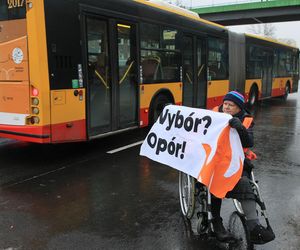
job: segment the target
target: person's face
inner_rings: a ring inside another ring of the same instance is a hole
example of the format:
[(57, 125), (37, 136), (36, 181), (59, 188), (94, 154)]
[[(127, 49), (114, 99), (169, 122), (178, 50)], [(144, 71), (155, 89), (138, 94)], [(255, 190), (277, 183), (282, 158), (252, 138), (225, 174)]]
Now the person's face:
[(229, 114), (233, 116), (234, 115), (240, 112), (241, 110), (234, 102), (227, 100), (226, 99), (223, 103), (223, 112)]

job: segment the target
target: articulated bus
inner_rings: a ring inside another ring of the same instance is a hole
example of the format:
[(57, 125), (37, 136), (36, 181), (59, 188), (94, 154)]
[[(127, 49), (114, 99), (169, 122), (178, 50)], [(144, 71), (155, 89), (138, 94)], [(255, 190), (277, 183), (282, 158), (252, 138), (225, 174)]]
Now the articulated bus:
[(195, 13), (155, 0), (0, 0), (0, 137), (40, 143), (57, 143), (89, 140), (152, 124), (158, 116), (165, 104), (169, 103), (210, 109), (221, 103), (223, 97), (229, 90), (237, 89), (243, 93), (250, 105), (254, 105), (258, 100), (274, 96), (286, 97), (288, 93), (297, 91), (299, 70), (299, 50), (277, 42), (249, 35), (233, 33), (224, 27), (202, 19)]
[(298, 91), (299, 71), (299, 49), (279, 42), (272, 39), (260, 37), (255, 35), (229, 33), (229, 57), (230, 73), (229, 80), (235, 85), (234, 87), (244, 93), (245, 98), (248, 102), (249, 106), (253, 106), (260, 100), (272, 97), (281, 97), (285, 100), (289, 93), (293, 93)]

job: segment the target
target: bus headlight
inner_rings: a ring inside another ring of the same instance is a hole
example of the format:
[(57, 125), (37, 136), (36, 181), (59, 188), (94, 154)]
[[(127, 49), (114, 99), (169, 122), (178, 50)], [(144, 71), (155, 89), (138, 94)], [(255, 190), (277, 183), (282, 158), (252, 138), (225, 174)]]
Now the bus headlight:
[(37, 98), (32, 98), (32, 105), (33, 105), (37, 106), (39, 103), (39, 99)]
[(39, 109), (37, 107), (33, 107), (32, 109), (32, 113), (36, 115), (39, 114)]
[(31, 123), (34, 124), (38, 124), (40, 121), (39, 117), (35, 116), (31, 117)]

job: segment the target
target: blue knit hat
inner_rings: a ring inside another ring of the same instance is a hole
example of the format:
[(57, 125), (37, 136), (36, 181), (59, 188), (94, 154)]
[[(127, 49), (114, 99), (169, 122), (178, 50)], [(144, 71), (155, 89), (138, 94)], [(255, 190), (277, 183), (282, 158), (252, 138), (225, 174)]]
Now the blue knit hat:
[(229, 92), (228, 92), (225, 96), (223, 100), (223, 103), (226, 99), (227, 100), (234, 102), (240, 109), (244, 109), (245, 99), (244, 101), (244, 96), (240, 93), (236, 91), (231, 91)]

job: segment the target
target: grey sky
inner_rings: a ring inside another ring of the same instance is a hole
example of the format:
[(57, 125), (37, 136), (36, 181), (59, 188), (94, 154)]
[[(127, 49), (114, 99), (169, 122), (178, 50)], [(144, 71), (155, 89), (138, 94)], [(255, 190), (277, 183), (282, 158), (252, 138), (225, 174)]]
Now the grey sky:
[[(276, 29), (276, 35), (275, 35), (277, 39), (292, 39), (296, 41), (298, 48), (300, 45), (300, 32), (297, 32), (300, 26), (300, 21), (297, 21), (293, 22), (273, 23)], [(185, 6), (189, 8), (192, 7), (197, 7), (215, 5), (220, 5), (224, 3), (229, 3), (233, 4), (237, 3), (254, 2), (259, 2), (259, 0), (166, 0), (164, 1), (170, 2), (170, 1), (174, 3), (176, 2), (180, 2)], [(244, 32), (249, 33), (248, 29), (249, 25), (241, 25), (237, 26), (230, 26), (229, 29), (238, 32)]]

